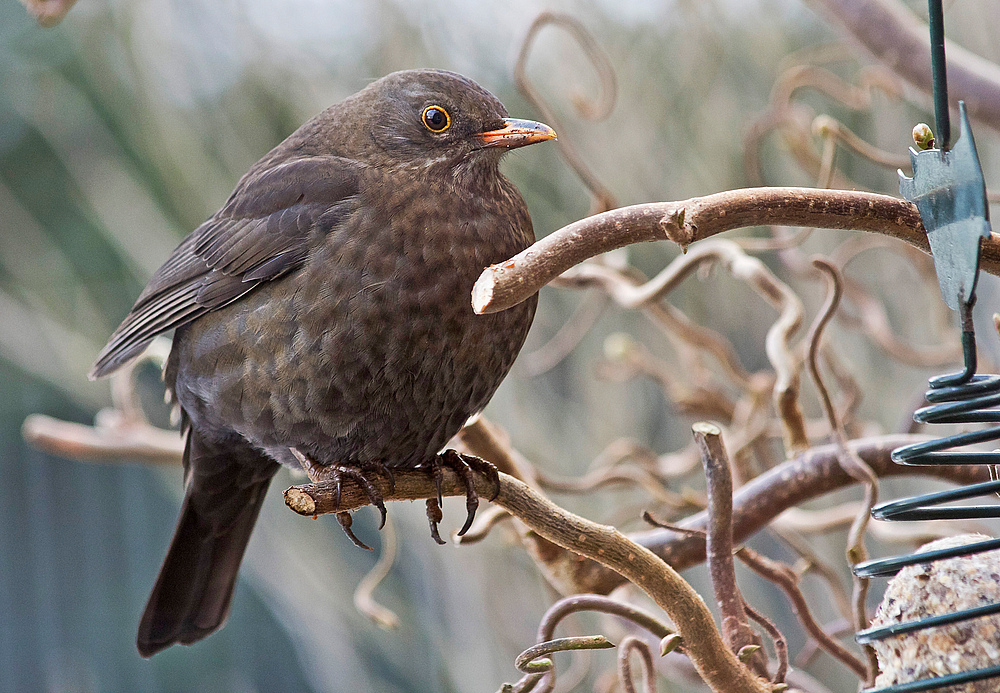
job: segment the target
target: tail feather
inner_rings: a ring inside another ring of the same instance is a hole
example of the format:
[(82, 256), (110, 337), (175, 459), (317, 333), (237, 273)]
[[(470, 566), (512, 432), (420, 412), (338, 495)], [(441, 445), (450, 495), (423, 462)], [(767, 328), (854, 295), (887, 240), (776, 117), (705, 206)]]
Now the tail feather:
[(139, 626), (137, 646), (142, 657), (149, 657), (175, 643), (192, 644), (218, 629), (227, 618), (239, 567), (271, 479), (279, 466), (240, 441), (232, 447), (211, 446), (191, 429), (185, 450), (185, 467), (187, 471), (187, 487), (178, 525)]

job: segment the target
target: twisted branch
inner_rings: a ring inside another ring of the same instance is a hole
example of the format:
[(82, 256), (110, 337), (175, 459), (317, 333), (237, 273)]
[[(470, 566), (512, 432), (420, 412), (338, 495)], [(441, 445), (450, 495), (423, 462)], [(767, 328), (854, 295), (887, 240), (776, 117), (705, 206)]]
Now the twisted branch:
[[(732, 190), (678, 202), (649, 203), (625, 207), (582, 219), (554, 232), (507, 261), (486, 268), (473, 287), (472, 305), (476, 313), (492, 313), (516, 305), (566, 270), (593, 256), (634, 243), (671, 239), (685, 249), (693, 242), (736, 228), (772, 224), (821, 228), (854, 229), (879, 233), (901, 239), (925, 251), (929, 248), (918, 212), (912, 203), (885, 195), (855, 191), (776, 187)], [(983, 241), (981, 267), (991, 273), (1000, 275), (1000, 239), (995, 236)]]
[[(502, 473), (494, 502), (508, 510), (533, 531), (562, 548), (601, 563), (645, 591), (670, 617), (684, 641), (686, 652), (701, 676), (713, 690), (728, 693), (770, 693), (771, 687), (766, 681), (756, 678), (726, 647), (709, 611), (699, 595), (671, 568), (652, 553), (632, 541), (613, 527), (599, 525), (556, 506), (528, 486)], [(337, 492), (333, 485), (307, 484), (290, 488), (285, 493), (286, 504), (300, 514), (313, 516), (324, 513), (349, 511), (368, 503), (367, 493), (357, 485), (344, 483), (339, 506), (335, 505)], [(437, 494), (434, 479), (423, 470), (402, 470), (396, 473), (395, 491), (391, 494), (389, 488), (380, 489), (387, 500), (426, 498)], [(445, 471), (441, 491), (450, 495), (465, 495), (464, 483), (453, 473)], [(476, 473), (475, 482), (480, 489), (492, 489), (492, 482), (484, 475)]]

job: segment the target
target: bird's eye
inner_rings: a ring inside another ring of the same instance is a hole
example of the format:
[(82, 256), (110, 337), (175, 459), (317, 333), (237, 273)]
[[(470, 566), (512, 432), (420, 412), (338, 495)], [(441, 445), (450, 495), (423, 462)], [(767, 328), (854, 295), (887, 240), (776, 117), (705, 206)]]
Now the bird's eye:
[(451, 122), (449, 114), (442, 106), (432, 105), (424, 109), (422, 115), (422, 120), (425, 126), (431, 131), (435, 133), (439, 133), (445, 131), (450, 126)]

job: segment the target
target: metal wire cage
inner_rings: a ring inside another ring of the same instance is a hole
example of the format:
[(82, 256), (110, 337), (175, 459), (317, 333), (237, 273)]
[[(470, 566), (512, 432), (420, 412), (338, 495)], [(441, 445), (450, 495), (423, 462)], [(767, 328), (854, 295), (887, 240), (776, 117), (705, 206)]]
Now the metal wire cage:
[[(965, 368), (962, 372), (931, 378), (925, 397), (931, 405), (915, 411), (914, 420), (922, 423), (937, 424), (1000, 423), (1000, 375), (977, 375), (975, 337), (970, 328), (962, 334)], [(878, 505), (871, 512), (876, 519), (892, 521), (946, 519), (979, 519), (1000, 517), (1000, 505), (985, 505), (938, 507), (946, 503), (997, 494), (1000, 490), (1000, 479), (944, 491), (930, 493)], [(937, 465), (1000, 465), (1000, 452), (960, 450), (956, 448), (1000, 439), (1000, 424), (980, 430), (965, 432), (896, 449), (892, 454), (893, 461), (899, 464), (920, 466)], [(866, 577), (893, 576), (906, 566), (923, 564), (1000, 549), (1000, 538), (953, 547), (858, 563), (854, 570), (857, 575)], [(954, 612), (865, 630), (855, 634), (856, 642), (863, 644), (1000, 613), (1000, 601)], [(913, 693), (936, 690), (955, 685), (1000, 677), (1000, 664), (981, 668), (877, 688), (866, 689), (865, 693)], [(962, 309), (971, 315), (971, 304)], [(969, 314), (967, 324), (972, 326)]]

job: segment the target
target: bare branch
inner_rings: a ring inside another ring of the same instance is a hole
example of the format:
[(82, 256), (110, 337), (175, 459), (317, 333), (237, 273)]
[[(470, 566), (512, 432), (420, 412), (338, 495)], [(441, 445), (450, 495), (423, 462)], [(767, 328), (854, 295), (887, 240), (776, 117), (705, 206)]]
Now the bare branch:
[[(752, 675), (726, 647), (708, 609), (700, 597), (675, 571), (649, 551), (630, 540), (613, 527), (599, 525), (559, 508), (526, 485), (502, 473), (495, 503), (505, 508), (541, 536), (563, 548), (601, 563), (642, 589), (667, 613), (684, 639), (686, 652), (704, 680), (715, 691), (729, 693), (770, 693), (770, 684)], [(367, 492), (351, 483), (344, 483), (340, 507), (334, 505), (336, 493), (332, 485), (307, 484), (290, 488), (285, 492), (286, 504), (298, 513), (305, 515), (348, 511), (368, 503)], [(387, 500), (427, 498), (437, 495), (434, 480), (423, 469), (397, 471), (394, 493), (388, 488), (380, 489)], [(465, 495), (464, 483), (448, 469), (443, 474), (442, 491), (450, 495)], [(493, 485), (486, 476), (475, 472), (476, 485), (485, 490)]]
[[(884, 195), (855, 191), (776, 187), (732, 190), (678, 202), (649, 203), (620, 208), (580, 220), (550, 234), (507, 261), (486, 268), (473, 288), (472, 307), (479, 313), (490, 313), (508, 308), (524, 300), (561, 273), (588, 258), (629, 244), (671, 239), (685, 249), (693, 242), (736, 228), (772, 224), (821, 228), (854, 229), (879, 233), (898, 238), (926, 251), (927, 241), (916, 207), (911, 202)], [(992, 274), (1000, 273), (1000, 239), (994, 237), (983, 242), (981, 267)]]
[(808, 633), (814, 638), (821, 648), (846, 665), (860, 678), (864, 678), (867, 673), (866, 665), (832, 637), (828, 635), (812, 615), (805, 597), (798, 586), (798, 579), (794, 572), (786, 565), (762, 555), (747, 547), (741, 547), (736, 554), (744, 563), (760, 576), (776, 584), (787, 596), (791, 602), (793, 611)]
[[(734, 542), (740, 543), (764, 527), (782, 511), (857, 482), (839, 465), (837, 446), (828, 445), (813, 448), (794, 459), (781, 464), (751, 480), (734, 494)], [(879, 477), (913, 475), (929, 476), (962, 484), (989, 480), (989, 471), (983, 467), (963, 466), (906, 467), (893, 463), (890, 458), (891, 449), (932, 438), (920, 435), (892, 435), (852, 440), (848, 445)], [(676, 570), (686, 569), (705, 560), (705, 540), (697, 536), (680, 536), (665, 530), (652, 530), (630, 534), (631, 538), (661, 557)], [(578, 591), (606, 594), (624, 582), (621, 577), (595, 564), (576, 560), (564, 563), (562, 576), (565, 584), (574, 584)], [(682, 527), (705, 530), (707, 524), (707, 512), (701, 512), (678, 522)]]
[(99, 426), (90, 426), (64, 421), (40, 414), (27, 416), (22, 426), (22, 436), (29, 445), (48, 453), (69, 459), (98, 462), (118, 462), (129, 460), (160, 464), (180, 464), (183, 451), (183, 441), (177, 432), (157, 428), (147, 424), (125, 424), (116, 410), (107, 410)]
[[(902, 78), (927, 94), (931, 91), (929, 28), (898, 0), (811, 0), (812, 4), (818, 7), (835, 23), (843, 27), (879, 60)], [(948, 61), (948, 86), (952, 101), (965, 100), (971, 116), (1000, 131), (1000, 67), (956, 44), (946, 40), (946, 50)]]
[[(692, 431), (700, 452), (707, 483), (709, 504), (708, 510), (707, 552), (710, 578), (721, 616), (723, 637), (732, 651), (736, 652), (748, 645), (759, 644), (748, 624), (743, 599), (736, 580), (733, 557), (732, 496), (733, 490), (728, 457), (722, 441), (721, 430), (715, 425), (703, 422), (694, 424)], [(759, 675), (764, 664), (759, 658), (754, 658)]]

